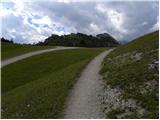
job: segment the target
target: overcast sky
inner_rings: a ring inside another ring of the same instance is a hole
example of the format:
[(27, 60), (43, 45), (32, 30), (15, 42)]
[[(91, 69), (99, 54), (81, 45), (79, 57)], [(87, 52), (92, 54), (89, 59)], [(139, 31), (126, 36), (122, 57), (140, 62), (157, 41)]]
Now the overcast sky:
[(105, 32), (110, 34), (119, 41), (128, 41), (146, 33), (158, 30), (159, 22), (159, 15), (158, 11), (159, 8), (158, 1), (149, 1), (151, 2), (143, 1), (139, 2), (139, 1), (132, 2), (130, 1), (126, 2), (118, 1), (109, 1), (107, 2), (98, 0), (85, 2), (82, 0), (78, 2), (67, 0), (56, 0), (36, 0), (33, 2), (26, 2), (22, 0), (12, 0), (14, 1), (9, 0), (8, 2), (2, 2), (2, 9), (0, 12), (1, 20), (1, 36), (9, 39), (12, 38), (17, 42), (24, 43), (34, 43), (40, 41), (42, 41), (49, 36), (54, 33), (60, 35), (72, 33), (82, 32), (82, 33), (95, 35), (101, 33), (105, 33)]

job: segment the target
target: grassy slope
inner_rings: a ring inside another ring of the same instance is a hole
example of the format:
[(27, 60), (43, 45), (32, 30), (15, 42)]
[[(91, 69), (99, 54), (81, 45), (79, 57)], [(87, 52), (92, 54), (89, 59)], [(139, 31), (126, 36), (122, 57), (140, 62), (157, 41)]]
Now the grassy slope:
[(104, 48), (99, 48), (95, 49), (89, 49), (69, 50), (52, 52), (41, 55), (36, 56), (22, 60), (18, 62), (11, 64), (2, 68), (2, 118), (59, 118), (64, 106), (65, 100), (68, 94), (70, 89), (74, 83), (77, 77), (82, 69), (91, 59), (104, 50)]
[[(157, 96), (158, 92), (158, 69), (150, 69), (149, 66), (151, 64), (155, 61), (159, 61), (158, 58), (158, 52), (159, 44), (158, 46), (159, 38), (159, 32), (155, 32), (141, 37), (125, 45), (119, 47), (112, 51), (110, 55), (105, 58), (102, 70), (101, 71), (102, 74), (106, 83), (114, 87), (115, 87), (119, 86), (124, 92), (123, 97), (126, 98), (132, 98), (137, 100), (140, 104), (146, 111), (142, 118), (158, 118), (158, 101), (159, 101)], [(156, 85), (149, 89), (148, 90), (146, 89), (147, 93), (142, 93), (140, 89), (145, 88), (146, 83), (151, 81), (152, 80), (156, 81)], [(136, 53), (142, 53), (140, 60), (135, 60), (130, 56), (135, 56)], [(126, 116), (126, 118), (137, 118), (135, 111), (133, 111), (133, 115), (129, 116)], [(115, 116), (116, 112), (109, 112), (113, 114), (113, 115), (109, 114), (108, 116)]]
[(25, 45), (13, 44), (9, 43), (1, 42), (1, 57), (2, 59), (6, 59), (12, 57), (22, 54), (33, 51), (44, 49), (49, 48), (54, 48), (51, 46), (37, 46)]

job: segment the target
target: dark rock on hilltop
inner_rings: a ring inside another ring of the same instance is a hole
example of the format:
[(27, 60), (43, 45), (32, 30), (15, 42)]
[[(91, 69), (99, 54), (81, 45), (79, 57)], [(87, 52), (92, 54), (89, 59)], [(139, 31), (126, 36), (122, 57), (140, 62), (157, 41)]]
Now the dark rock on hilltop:
[(60, 35), (53, 34), (49, 37), (43, 42), (39, 42), (38, 45), (51, 45), (68, 46), (72, 46), (89, 47), (107, 47), (118, 46), (119, 44), (113, 37), (106, 33), (95, 35), (97, 36), (88, 35), (81, 33), (71, 33), (71, 34), (59, 36)]

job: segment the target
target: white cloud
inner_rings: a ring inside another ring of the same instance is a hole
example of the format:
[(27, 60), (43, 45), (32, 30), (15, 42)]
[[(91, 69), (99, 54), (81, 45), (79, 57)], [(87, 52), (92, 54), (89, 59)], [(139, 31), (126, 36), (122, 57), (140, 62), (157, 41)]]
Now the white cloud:
[(116, 9), (109, 6), (107, 4), (105, 5), (101, 3), (97, 3), (95, 7), (96, 10), (104, 15), (106, 20), (107, 20), (106, 22), (108, 29), (112, 29), (112, 31), (115, 31), (119, 33), (114, 34), (115, 33), (111, 33), (115, 36), (114, 37), (118, 39), (122, 39), (124, 36), (125, 35), (129, 33), (128, 31), (124, 26), (125, 20), (124, 20), (126, 16), (125, 17), (124, 13), (118, 12)]
[(58, 0), (58, 2), (66, 3), (70, 3), (72, 1), (70, 0)]
[(103, 2), (96, 1), (84, 2), (84, 0), (79, 0), (82, 2), (76, 2), (76, 0), (45, 0), (47, 1), (41, 0), (37, 0), (33, 2), (29, 0), (12, 0), (13, 4), (8, 7), (7, 2), (2, 11), (0, 11), (0, 16), (2, 16), (3, 23), (2, 34), (5, 37), (15, 37), (16, 40), (22, 42), (33, 42), (42, 40), (47, 37), (54, 33), (59, 35), (66, 34), (73, 32), (80, 32), (88, 34), (93, 34), (93, 35), (106, 32), (110, 34), (114, 37), (119, 40), (127, 40), (132, 39), (136, 36), (144, 33), (150, 29), (158, 29), (159, 20), (157, 20), (157, 23), (155, 22), (158, 15), (158, 4), (152, 5), (155, 2), (114, 2), (107, 2), (103, 1)]
[(53, 24), (52, 20), (47, 16), (45, 16), (39, 19), (36, 19), (32, 18), (31, 21), (36, 24), (42, 25), (45, 24), (49, 25), (49, 26)]
[(90, 26), (91, 30), (96, 33), (99, 33), (100, 31), (99, 27), (94, 23), (91, 23)]
[(97, 3), (95, 7), (99, 12), (106, 13), (107, 11), (106, 7), (102, 4), (101, 3)]
[(107, 15), (108, 13), (108, 17), (110, 20), (115, 29), (124, 34), (127, 34), (128, 32), (123, 26), (123, 25), (125, 21), (124, 22), (124, 17), (125, 17), (123, 13), (120, 13), (114, 10), (110, 10), (112, 9), (108, 10)]
[(12, 0), (12, 1), (15, 5), (15, 9), (18, 9), (18, 11), (22, 11), (24, 9), (25, 5), (24, 6), (25, 2), (24, 4), (23, 0)]
[[(36, 34), (32, 34), (32, 37), (29, 37), (28, 41), (26, 42), (31, 43), (36, 43), (40, 41), (44, 41), (47, 37), (47, 36)], [(31, 38), (31, 39), (30, 40), (30, 38)]]
[(10, 10), (8, 10), (4, 8), (5, 9), (0, 10), (0, 15), (1, 17), (5, 17), (13, 12)]
[(150, 29), (150, 31), (154, 31), (159, 30), (159, 16), (157, 17), (157, 21)]
[[(28, 3), (26, 0), (25, 2), (21, 0), (14, 0), (12, 1), (14, 5), (13, 7), (8, 9), (4, 7), (0, 12), (1, 13), (0, 16), (4, 17), (3, 18), (3, 22), (5, 22), (5, 20), (12, 22), (14, 22), (13, 19), (17, 19), (21, 18), (22, 20), (18, 22), (22, 22), (20, 23), (18, 23), (11, 26), (5, 26), (1, 29), (5, 29), (5, 35), (2, 36), (5, 36), (7, 38), (12, 39), (10, 38), (16, 39), (18, 39), (20, 43), (27, 42), (32, 43), (40, 41), (42, 41), (53, 33), (61, 35), (64, 34), (67, 34), (67, 32), (65, 33), (65, 31), (57, 31), (56, 27), (60, 26), (60, 23), (54, 21), (47, 15), (44, 16), (43, 12), (40, 12), (36, 10), (35, 10), (29, 5), (33, 3), (28, 4)], [(44, 25), (46, 25), (49, 27), (44, 27)], [(57, 26), (53, 27), (53, 25), (54, 24)], [(38, 18), (34, 17), (37, 16), (38, 16)], [(10, 27), (10, 29), (7, 28)], [(3, 24), (6, 25), (8, 24)], [(36, 26), (37, 25), (39, 26)], [(17, 38), (16, 37), (17, 35)]]
[(145, 20), (144, 22), (139, 25), (142, 26), (143, 26), (148, 24)]

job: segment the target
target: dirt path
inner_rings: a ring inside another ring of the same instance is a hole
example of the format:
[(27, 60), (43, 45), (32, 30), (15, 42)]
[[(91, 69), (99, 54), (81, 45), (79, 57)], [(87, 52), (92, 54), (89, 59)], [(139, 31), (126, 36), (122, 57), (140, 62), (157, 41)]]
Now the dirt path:
[(76, 119), (74, 118), (80, 119), (101, 118), (105, 118), (105, 116), (102, 111), (101, 106), (98, 99), (98, 95), (99, 93), (102, 89), (102, 87), (99, 78), (100, 80), (99, 70), (100, 72), (101, 64), (102, 62), (105, 57), (111, 50), (109, 50), (102, 53), (96, 57), (90, 62), (82, 73), (80, 77), (72, 90), (70, 95), (67, 101), (66, 108), (64, 112), (64, 118)]
[(56, 47), (56, 48), (41, 50), (33, 52), (25, 53), (25, 54), (10, 58), (6, 60), (2, 60), (1, 63), (1, 68), (7, 65), (18, 61), (32, 56), (45, 53), (48, 52), (61, 50), (72, 49), (76, 49), (79, 47)]

